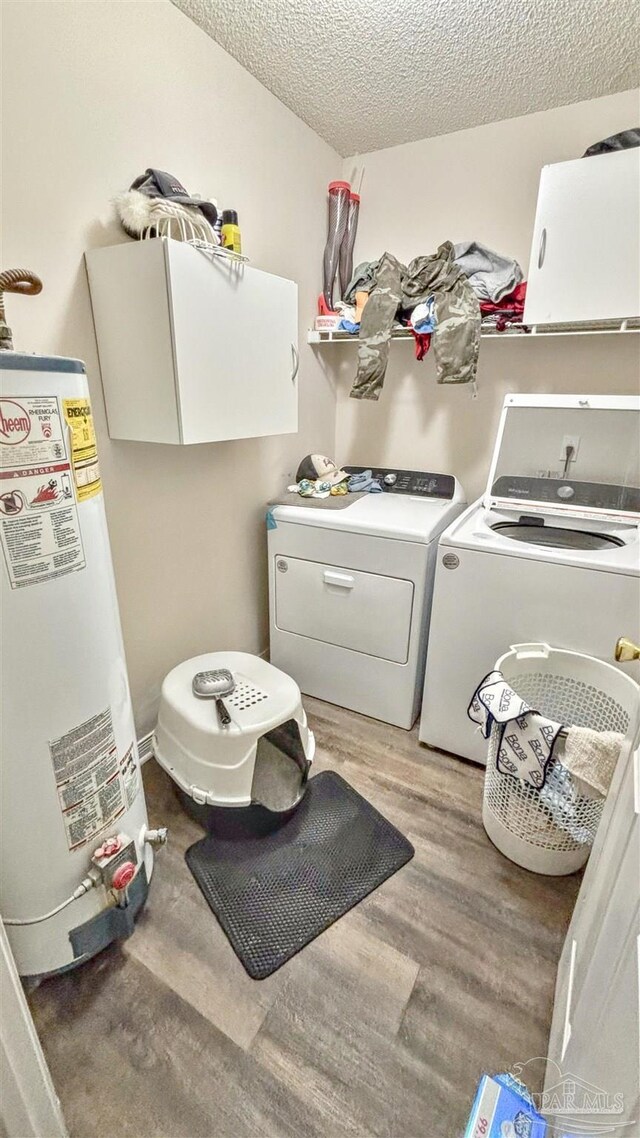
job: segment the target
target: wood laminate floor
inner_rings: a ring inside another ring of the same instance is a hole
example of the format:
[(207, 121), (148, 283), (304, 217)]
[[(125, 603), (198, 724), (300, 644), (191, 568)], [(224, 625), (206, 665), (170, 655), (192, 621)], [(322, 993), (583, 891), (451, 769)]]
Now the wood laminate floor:
[(316, 770), (336, 769), (409, 837), (416, 849), (416, 858), (270, 978), (256, 983), (245, 973), (187, 870), (182, 853), (202, 833), (177, 806), (169, 781), (152, 761), (144, 770), (151, 824), (169, 824), (170, 844), (158, 857), (147, 906), (130, 941), (109, 949), (77, 971), (43, 983), (29, 999), (72, 1138), (337, 1138), (354, 1135), (390, 1138), (460, 1138), (479, 1076), (546, 1053), (557, 961), (579, 884), (578, 878), (543, 878), (517, 868), (493, 849), (481, 825), (482, 770), (419, 745), (417, 736), (310, 699), (305, 700), (317, 741)]

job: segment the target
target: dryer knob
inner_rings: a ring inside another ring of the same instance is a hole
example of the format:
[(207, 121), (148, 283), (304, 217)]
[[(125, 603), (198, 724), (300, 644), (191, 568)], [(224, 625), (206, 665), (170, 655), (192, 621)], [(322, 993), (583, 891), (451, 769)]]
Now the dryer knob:
[(569, 485), (561, 485), (557, 491), (557, 495), (560, 499), (565, 500), (569, 500), (573, 498), (575, 494), (574, 488)]
[(393, 486), (397, 480), (397, 473), (387, 473), (384, 477), (384, 483), (389, 486)]

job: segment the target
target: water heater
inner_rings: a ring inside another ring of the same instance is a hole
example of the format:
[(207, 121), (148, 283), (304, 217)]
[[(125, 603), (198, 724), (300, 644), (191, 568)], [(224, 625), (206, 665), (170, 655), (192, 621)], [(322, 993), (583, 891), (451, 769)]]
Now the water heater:
[(145, 902), (153, 865), (153, 847), (165, 834), (148, 830), (87, 380), (82, 361), (0, 351), (0, 506), (2, 653), (2, 729), (0, 843), (0, 907), (20, 975), (40, 976), (73, 967), (132, 930), (135, 916)]

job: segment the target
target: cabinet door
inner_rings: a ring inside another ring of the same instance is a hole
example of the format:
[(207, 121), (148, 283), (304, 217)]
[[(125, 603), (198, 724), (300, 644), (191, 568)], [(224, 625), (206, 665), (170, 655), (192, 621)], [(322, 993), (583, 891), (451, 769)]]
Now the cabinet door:
[[(564, 1086), (588, 1087), (594, 1113), (585, 1112), (581, 1121), (611, 1125), (611, 1135), (631, 1134), (629, 1123), (638, 1121), (638, 1072), (640, 1068), (640, 1009), (638, 943), (640, 907), (640, 804), (638, 800), (639, 753), (636, 749), (612, 789), (603, 843), (594, 852), (595, 862), (589, 863), (560, 965), (550, 1044), (546, 1091), (551, 1100), (560, 1080)], [(622, 1096), (609, 1113), (601, 1099)], [(570, 1128), (567, 1116), (554, 1118), (558, 1126)]]
[(640, 315), (640, 147), (624, 151), (546, 166), (542, 169), (530, 262), (524, 318), (525, 323), (550, 323), (621, 319)]
[(87, 251), (86, 260), (110, 438), (174, 444), (180, 444), (179, 409), (177, 400), (164, 240), (126, 241), (119, 245)]
[(195, 443), (289, 433), (297, 430), (297, 285), (293, 282), (244, 265), (224, 261), (179, 242), (171, 241), (167, 245), (174, 348), (182, 443)]

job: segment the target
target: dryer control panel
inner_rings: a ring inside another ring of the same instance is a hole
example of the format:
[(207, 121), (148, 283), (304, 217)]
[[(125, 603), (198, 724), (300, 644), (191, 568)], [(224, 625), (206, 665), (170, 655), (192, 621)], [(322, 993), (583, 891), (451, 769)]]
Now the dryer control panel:
[(445, 500), (453, 499), (455, 491), (455, 481), (454, 476), (421, 471), (386, 468), (372, 468), (361, 466), (346, 466), (342, 468), (350, 475), (360, 473), (371, 468), (373, 477), (379, 480), (384, 492)]

